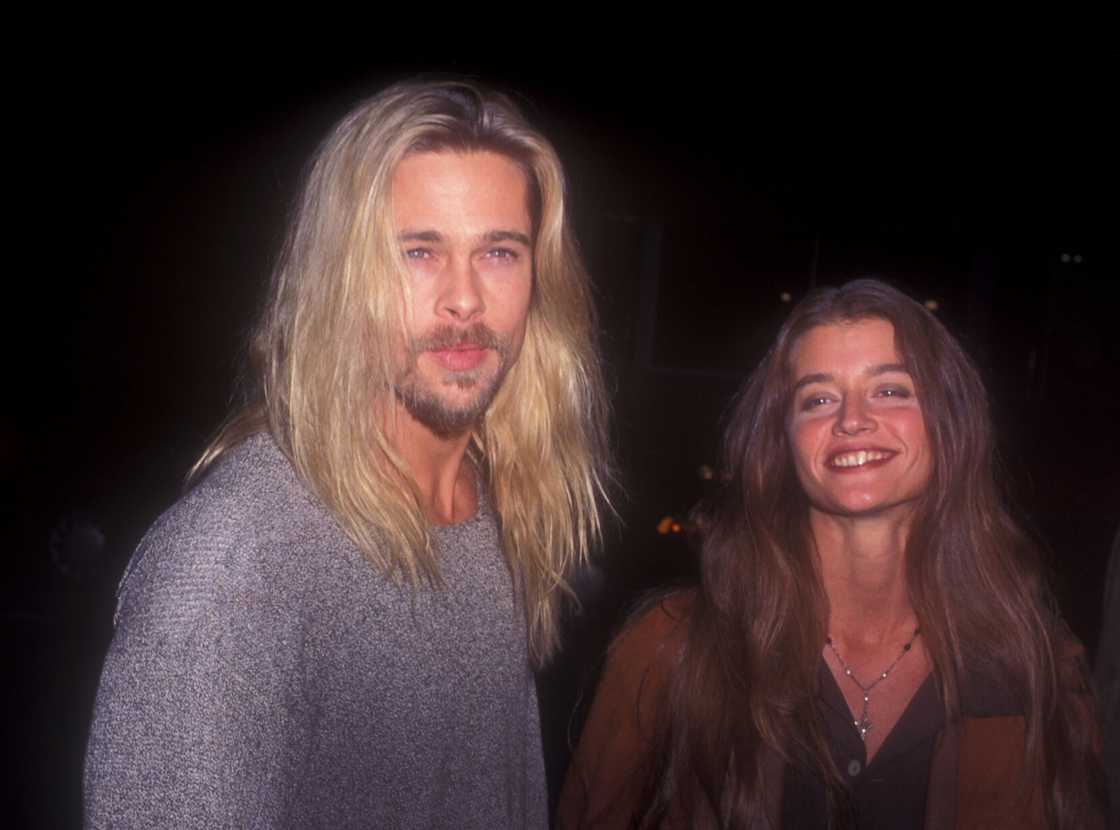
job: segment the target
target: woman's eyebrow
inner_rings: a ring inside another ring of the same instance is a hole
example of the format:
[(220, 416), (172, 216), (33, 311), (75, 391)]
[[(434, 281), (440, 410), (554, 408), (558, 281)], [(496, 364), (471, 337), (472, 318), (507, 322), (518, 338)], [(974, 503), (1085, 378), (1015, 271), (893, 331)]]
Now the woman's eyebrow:
[(804, 376), (795, 383), (792, 391), (796, 392), (805, 386), (815, 383), (825, 383), (830, 382), (834, 379), (832, 375), (827, 373), (813, 373)]
[(868, 368), (865, 374), (869, 376), (877, 376), (883, 374), (894, 372), (909, 374), (907, 367), (901, 363), (888, 363), (886, 364), (879, 364)]
[[(909, 374), (907, 367), (900, 363), (875, 364), (867, 369), (864, 374), (871, 377), (893, 372)], [(792, 391), (796, 392), (805, 386), (815, 383), (828, 383), (834, 380), (833, 374), (825, 373), (811, 373), (800, 378), (794, 385)]]

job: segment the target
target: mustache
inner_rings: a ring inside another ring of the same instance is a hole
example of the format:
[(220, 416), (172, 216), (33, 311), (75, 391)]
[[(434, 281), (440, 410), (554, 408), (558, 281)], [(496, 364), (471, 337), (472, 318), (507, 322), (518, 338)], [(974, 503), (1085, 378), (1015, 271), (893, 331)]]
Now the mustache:
[(505, 349), (505, 341), (483, 322), (477, 322), (465, 328), (459, 328), (449, 325), (439, 325), (426, 334), (411, 341), (410, 348), (414, 356), (426, 351), (443, 350), (463, 346), (491, 349), (501, 352)]

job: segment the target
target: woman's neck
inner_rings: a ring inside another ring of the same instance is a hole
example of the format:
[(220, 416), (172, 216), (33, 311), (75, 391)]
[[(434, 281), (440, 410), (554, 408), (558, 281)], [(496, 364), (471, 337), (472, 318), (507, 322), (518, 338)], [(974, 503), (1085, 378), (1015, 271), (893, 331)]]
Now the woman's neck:
[(908, 639), (916, 626), (916, 619), (910, 602), (906, 576), (906, 543), (909, 527), (909, 516), (843, 517), (810, 510), (810, 528), (819, 556), (822, 582), (829, 600), (829, 632), (833, 639), (858, 650), (872, 649), (903, 634)]

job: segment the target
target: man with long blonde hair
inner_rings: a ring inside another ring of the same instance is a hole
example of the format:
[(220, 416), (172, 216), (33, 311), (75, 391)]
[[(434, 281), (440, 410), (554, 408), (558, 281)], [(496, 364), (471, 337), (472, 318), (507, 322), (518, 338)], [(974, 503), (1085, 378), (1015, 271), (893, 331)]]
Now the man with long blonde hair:
[(558, 602), (567, 576), (596, 542), (606, 473), (605, 406), (588, 285), (565, 218), (563, 171), (554, 150), (507, 98), (466, 82), (397, 84), (354, 109), (333, 131), (315, 157), (251, 347), (250, 404), (232, 415), (192, 472), (193, 489), (155, 524), (135, 554), (120, 588), (116, 629), (99, 690), (85, 767), (85, 818), (88, 826), (261, 827), (547, 827), (547, 802), (532, 668), (557, 648)]

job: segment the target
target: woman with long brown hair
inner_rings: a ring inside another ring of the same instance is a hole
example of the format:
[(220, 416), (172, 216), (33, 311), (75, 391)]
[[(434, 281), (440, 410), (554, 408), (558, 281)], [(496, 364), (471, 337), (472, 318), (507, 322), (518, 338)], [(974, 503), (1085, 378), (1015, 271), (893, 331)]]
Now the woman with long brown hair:
[(615, 642), (561, 799), (560, 827), (1036, 827), (1085, 828), (1102, 822), (1102, 780), (1092, 697), (1080, 648), (1057, 616), (1043, 578), (1036, 547), (1010, 516), (996, 483), (992, 434), (984, 386), (959, 344), (927, 309), (880, 281), (862, 280), (812, 293), (793, 310), (771, 349), (739, 395), (725, 439), (724, 487), (702, 511), (701, 583), (696, 590), (672, 594), (640, 613)]

